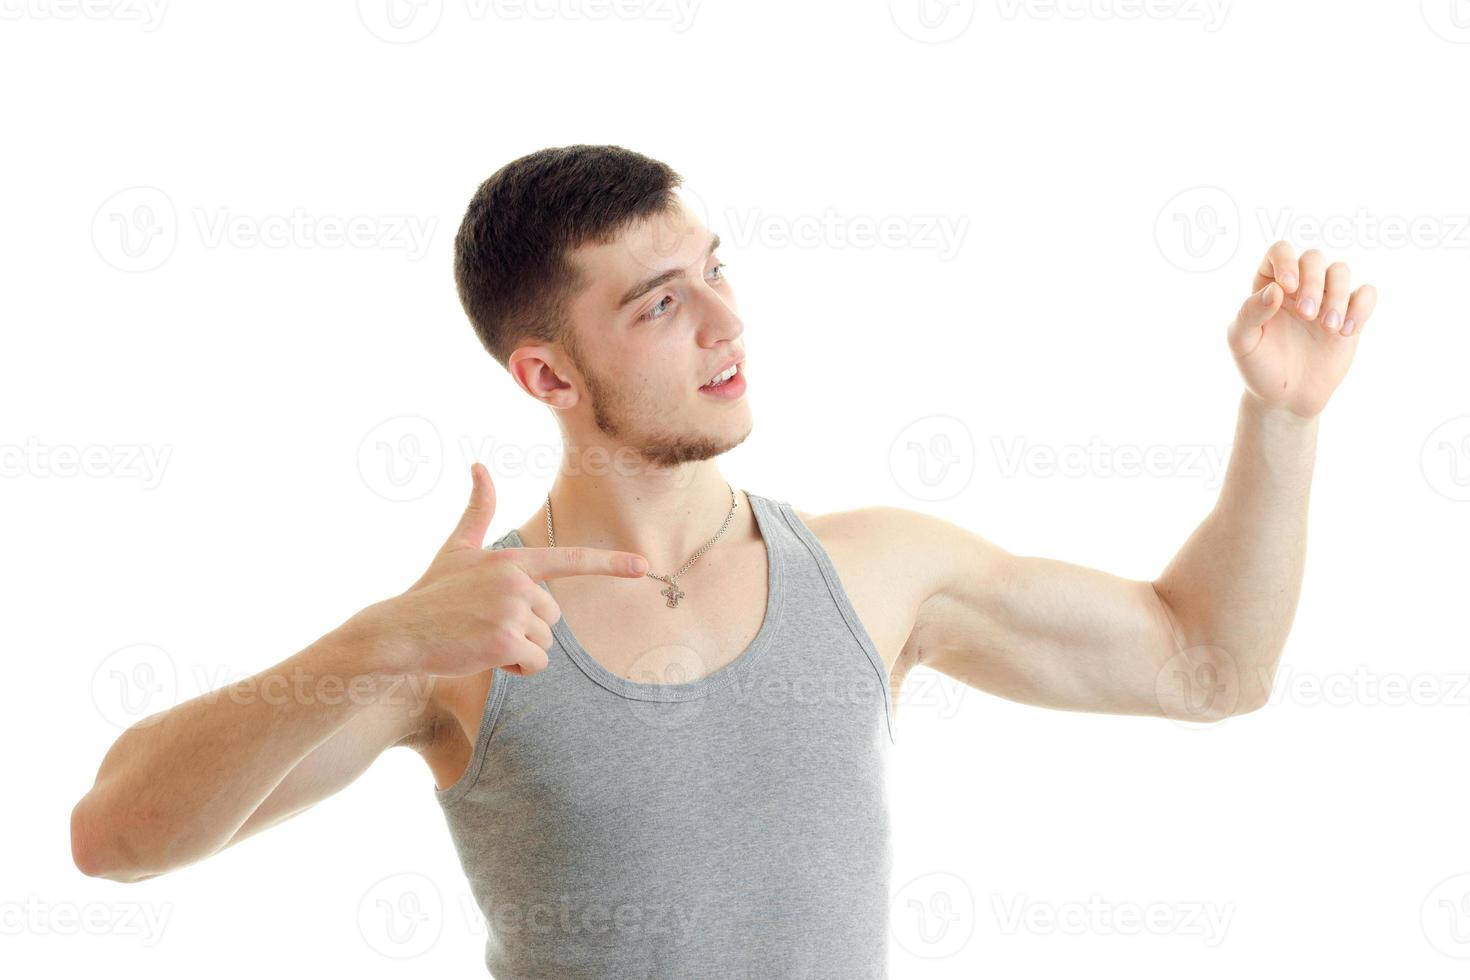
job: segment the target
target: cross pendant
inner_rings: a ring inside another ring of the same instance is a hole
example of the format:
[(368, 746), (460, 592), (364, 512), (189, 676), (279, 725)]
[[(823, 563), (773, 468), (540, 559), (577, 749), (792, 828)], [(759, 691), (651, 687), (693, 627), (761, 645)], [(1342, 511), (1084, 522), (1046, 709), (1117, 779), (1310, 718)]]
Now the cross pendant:
[(667, 597), (667, 607), (676, 608), (680, 598), (684, 597), (685, 593), (674, 584), (671, 581), (664, 590), (661, 590), (661, 594)]

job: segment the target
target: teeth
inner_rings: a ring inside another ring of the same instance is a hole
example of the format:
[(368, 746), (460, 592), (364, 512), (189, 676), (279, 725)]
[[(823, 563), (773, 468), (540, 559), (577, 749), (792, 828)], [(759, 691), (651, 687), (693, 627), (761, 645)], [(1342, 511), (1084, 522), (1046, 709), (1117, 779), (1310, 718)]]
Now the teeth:
[(731, 378), (737, 372), (738, 364), (732, 366), (706, 383), (706, 386), (715, 385)]

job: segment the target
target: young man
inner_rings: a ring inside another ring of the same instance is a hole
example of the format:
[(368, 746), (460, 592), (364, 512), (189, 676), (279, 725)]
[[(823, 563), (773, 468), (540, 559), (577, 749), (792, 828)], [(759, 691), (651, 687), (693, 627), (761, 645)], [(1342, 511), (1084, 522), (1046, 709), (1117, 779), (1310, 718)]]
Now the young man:
[(677, 198), (678, 175), (662, 163), (618, 147), (574, 146), (536, 152), (506, 165), (478, 188), (456, 237), (455, 271), (461, 300), (482, 343), (525, 393), (551, 408), (562, 429), (565, 457), (544, 506), (485, 547), (496, 504), (490, 473), (474, 464), (470, 505), (424, 575), (406, 592), (371, 606), (254, 681), (289, 675), (347, 678), (369, 695), (333, 704), (195, 699), (148, 719), (121, 736), (73, 817), (74, 858), (85, 873), (137, 882), (203, 858), (309, 807), (354, 780), (387, 746), (408, 745), (421, 752), (488, 930), (486, 965), (497, 977), (884, 977), (890, 857), (884, 777), (897, 688), (918, 663), (1005, 698), (1054, 708), (1210, 720), (1264, 705), (1299, 595), (1317, 418), (1347, 369), (1376, 299), (1371, 285), (1353, 290), (1347, 268), (1280, 242), (1269, 250), (1226, 338), (1245, 382), (1233, 454), (1218, 504), (1155, 581), (1133, 581), (1051, 559), (1013, 556), (966, 529), (922, 513), (884, 505), (817, 516), (727, 484), (715, 461), (752, 431), (743, 326), (715, 235)]

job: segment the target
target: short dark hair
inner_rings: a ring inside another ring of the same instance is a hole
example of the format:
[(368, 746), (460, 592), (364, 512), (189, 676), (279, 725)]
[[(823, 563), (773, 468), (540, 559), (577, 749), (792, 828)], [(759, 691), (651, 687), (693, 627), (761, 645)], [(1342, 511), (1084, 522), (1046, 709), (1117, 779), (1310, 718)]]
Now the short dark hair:
[(569, 302), (586, 284), (568, 254), (584, 243), (609, 243), (630, 223), (678, 208), (674, 192), (683, 179), (666, 164), (617, 145), (576, 145), (538, 150), (504, 165), (480, 185), (468, 206), (454, 241), (454, 275), (461, 303), (484, 348), (503, 366), (520, 342), (560, 343), (577, 353), (568, 314)]

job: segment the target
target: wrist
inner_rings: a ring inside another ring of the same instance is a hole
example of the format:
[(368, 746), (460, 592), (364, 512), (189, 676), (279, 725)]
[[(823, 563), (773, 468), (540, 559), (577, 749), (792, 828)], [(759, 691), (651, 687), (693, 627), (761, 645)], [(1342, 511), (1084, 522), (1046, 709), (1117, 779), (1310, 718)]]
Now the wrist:
[(1299, 430), (1309, 430), (1315, 428), (1320, 414), (1304, 415), (1284, 405), (1269, 403), (1249, 388), (1244, 388), (1242, 396), (1242, 408), (1265, 423), (1278, 425)]
[(388, 683), (399, 681), (415, 672), (402, 645), (394, 642), (392, 635), (385, 627), (380, 615), (380, 603), (365, 608), (322, 637), (313, 646), (317, 648), (322, 665), (345, 676), (364, 678), (377, 682)]

